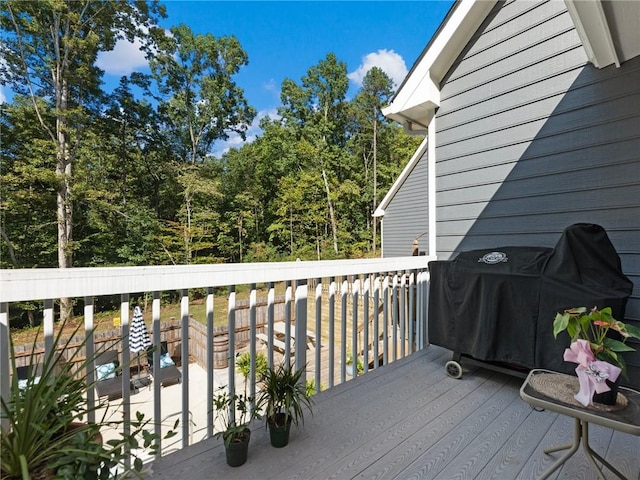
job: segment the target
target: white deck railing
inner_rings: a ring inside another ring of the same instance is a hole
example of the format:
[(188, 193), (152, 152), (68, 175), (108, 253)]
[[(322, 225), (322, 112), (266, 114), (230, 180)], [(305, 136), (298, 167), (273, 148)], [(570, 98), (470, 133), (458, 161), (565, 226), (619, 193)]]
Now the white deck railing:
[[(142, 293), (152, 294), (152, 319), (153, 345), (160, 345), (161, 293), (169, 291), (181, 291), (181, 349), (182, 367), (180, 436), (182, 448), (187, 446), (193, 436), (191, 416), (195, 414), (190, 401), (188, 360), (189, 356), (189, 290), (206, 288), (206, 323), (208, 338), (214, 339), (214, 288), (228, 287), (227, 316), (229, 332), (235, 331), (236, 287), (244, 285), (249, 288), (251, 374), (248, 387), (252, 396), (256, 390), (255, 363), (257, 348), (257, 285), (265, 285), (268, 291), (266, 328), (268, 361), (274, 363), (275, 284), (286, 281), (285, 306), (285, 345), (306, 346), (309, 331), (316, 337), (316, 348), (309, 351), (314, 358), (307, 358), (307, 348), (296, 348), (293, 356), (297, 368), (306, 365), (312, 371), (316, 387), (330, 388), (346, 379), (346, 363), (348, 352), (360, 352), (364, 359), (374, 358), (373, 367), (405, 356), (426, 345), (428, 279), (427, 264), (430, 258), (422, 256), (399, 258), (304, 262), (175, 266), (11, 270), (0, 270), (0, 396), (7, 398), (10, 386), (9, 337), (10, 333), (9, 314), (13, 302), (42, 301), (45, 353), (53, 348), (54, 304), (60, 298), (83, 298), (88, 357), (92, 354), (94, 346), (94, 306), (98, 297), (120, 295), (123, 365), (129, 365), (132, 356), (129, 351), (130, 295)], [(214, 342), (208, 340), (206, 350), (206, 403), (198, 408), (206, 408), (206, 437), (214, 435), (211, 407), (214, 390)], [(153, 423), (158, 436), (162, 433), (162, 399), (160, 382), (153, 382)], [(131, 416), (131, 394), (129, 390), (130, 372), (125, 368), (122, 375), (123, 387), (122, 405), (125, 433)], [(235, 335), (229, 335), (228, 386), (235, 391)], [(154, 365), (159, 365), (159, 349), (155, 349)], [(96, 402), (94, 391), (89, 391), (88, 402)], [(87, 379), (92, 380), (93, 368), (88, 368)], [(369, 361), (363, 361), (364, 373), (369, 369)], [(292, 323), (292, 309), (296, 319)]]

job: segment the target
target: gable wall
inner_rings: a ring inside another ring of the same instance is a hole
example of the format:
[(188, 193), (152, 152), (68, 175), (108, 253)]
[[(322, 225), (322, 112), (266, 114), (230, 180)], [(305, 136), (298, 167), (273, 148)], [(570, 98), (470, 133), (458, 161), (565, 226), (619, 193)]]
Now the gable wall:
[[(624, 63), (621, 68), (609, 67), (599, 71), (589, 63), (562, 1), (533, 2), (517, 0), (498, 4), (441, 83), (441, 105), (436, 115), (436, 191), (437, 256), (442, 260), (464, 250), (512, 245), (554, 246), (566, 226), (577, 222), (595, 223), (605, 227), (622, 260), (624, 272), (636, 285), (627, 309), (627, 319), (640, 326), (640, 57)], [(627, 356), (628, 362), (640, 366), (640, 353)], [(635, 384), (640, 385), (640, 367), (634, 369)]]
[(382, 228), (383, 254), (384, 258), (393, 257), (408, 256), (412, 254), (412, 245), (415, 238), (422, 235), (419, 239), (419, 250), (428, 256), (428, 237), (425, 233), (428, 229), (428, 171), (427, 148), (407, 178), (385, 210), (385, 214), (382, 221)]

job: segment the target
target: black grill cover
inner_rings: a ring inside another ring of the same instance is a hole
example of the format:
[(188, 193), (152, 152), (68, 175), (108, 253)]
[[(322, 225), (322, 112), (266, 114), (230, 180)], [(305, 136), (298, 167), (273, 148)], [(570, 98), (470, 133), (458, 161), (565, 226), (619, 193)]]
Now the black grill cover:
[(622, 272), (620, 260), (604, 229), (594, 224), (576, 224), (565, 229), (555, 248), (535, 247), (503, 247), (462, 252), (450, 261), (430, 261), (429, 342), (482, 361), (499, 362), (526, 368), (544, 368), (571, 373), (575, 368), (563, 361), (562, 354), (570, 342), (565, 333), (557, 341), (553, 336), (553, 321), (557, 312), (574, 306), (599, 307), (611, 306), (616, 318), (623, 319), (627, 300), (632, 290), (632, 283)]

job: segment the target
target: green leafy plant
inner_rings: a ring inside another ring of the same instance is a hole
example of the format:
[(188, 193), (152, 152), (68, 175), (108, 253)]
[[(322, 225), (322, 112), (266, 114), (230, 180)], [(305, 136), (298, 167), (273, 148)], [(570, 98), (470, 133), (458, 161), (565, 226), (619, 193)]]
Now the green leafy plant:
[[(360, 375), (364, 373), (364, 364), (361, 358), (359, 356), (356, 363), (357, 374)], [(353, 365), (353, 357), (351, 353), (348, 353), (346, 358), (345, 365), (350, 366), (348, 365)]]
[(258, 406), (263, 412), (268, 424), (276, 426), (285, 426), (290, 422), (297, 425), (299, 421), (304, 421), (304, 407), (312, 412), (312, 400), (307, 394), (306, 385), (301, 380), (305, 367), (295, 370), (289, 365), (283, 363), (276, 367), (268, 367), (265, 372), (260, 383), (260, 391), (258, 401)]
[[(157, 448), (156, 436), (146, 429), (149, 422), (141, 413), (137, 412), (128, 434), (120, 433), (121, 437), (103, 443), (100, 434), (100, 427), (107, 426), (117, 429), (123, 420), (114, 420), (108, 416), (104, 403), (97, 402), (93, 405), (87, 404), (86, 393), (95, 386), (95, 382), (88, 382), (81, 375), (102, 350), (91, 357), (81, 360), (81, 351), (84, 344), (72, 344), (73, 335), (67, 340), (62, 339), (63, 327), (54, 339), (52, 352), (45, 355), (40, 370), (32, 369), (24, 385), (19, 383), (15, 357), (15, 348), (11, 341), (11, 357), (12, 381), (8, 398), (1, 400), (0, 416), (6, 426), (0, 432), (0, 467), (2, 479), (25, 479), (45, 477), (88, 480), (114, 478), (115, 472), (140, 474), (143, 468), (142, 460), (133, 452), (142, 447), (154, 455)], [(36, 365), (36, 341), (34, 340), (29, 361), (31, 365)], [(91, 413), (99, 418), (93, 423), (86, 422)], [(126, 459), (130, 457), (134, 459), (132, 467), (128, 469)], [(171, 430), (165, 438), (176, 434)]]
[[(626, 364), (621, 354), (625, 352), (636, 351), (625, 342), (630, 338), (640, 339), (640, 330), (636, 327), (617, 320), (613, 317), (611, 308), (607, 307), (600, 310), (596, 307), (589, 310), (585, 307), (575, 307), (556, 314), (554, 322), (554, 337), (556, 338), (561, 332), (566, 331), (570, 338), (572, 343), (580, 339), (588, 341), (592, 352), (598, 360), (604, 361), (617, 366), (621, 368), (623, 375), (626, 379)], [(617, 333), (621, 340), (610, 337), (611, 332)]]
[[(246, 379), (248, 379), (250, 374), (251, 361), (251, 357), (249, 352), (245, 352), (237, 356), (236, 361), (236, 366), (238, 370), (243, 376)], [(267, 359), (263, 352), (256, 355), (256, 363), (255, 361), (256, 377), (258, 378), (262, 378), (268, 366)]]
[(219, 424), (222, 429), (215, 434), (216, 437), (222, 437), (227, 448), (233, 442), (240, 442), (249, 440), (250, 433), (248, 425), (253, 418), (260, 418), (259, 411), (252, 407), (253, 398), (243, 394), (230, 394), (226, 386), (219, 386), (213, 400), (214, 418), (215, 423)]

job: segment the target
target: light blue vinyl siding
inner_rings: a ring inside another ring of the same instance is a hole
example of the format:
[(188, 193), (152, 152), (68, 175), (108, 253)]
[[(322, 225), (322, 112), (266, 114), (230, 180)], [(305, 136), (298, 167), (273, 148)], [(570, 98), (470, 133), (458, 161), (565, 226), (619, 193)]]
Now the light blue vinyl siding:
[(419, 236), (419, 251), (428, 256), (428, 237), (426, 233), (428, 229), (428, 161), (426, 151), (421, 159), (417, 162), (412, 171), (387, 207), (383, 219), (383, 257), (395, 257), (412, 255), (413, 240)]

